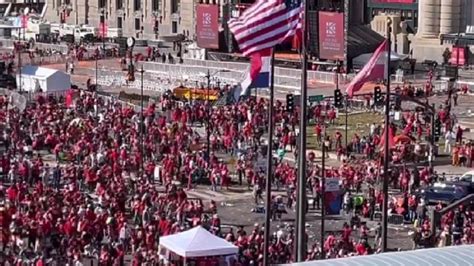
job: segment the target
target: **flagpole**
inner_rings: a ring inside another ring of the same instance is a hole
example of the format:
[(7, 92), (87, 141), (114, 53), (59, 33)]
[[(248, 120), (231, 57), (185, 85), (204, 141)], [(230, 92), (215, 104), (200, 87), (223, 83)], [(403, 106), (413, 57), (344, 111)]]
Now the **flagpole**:
[(300, 137), (298, 163), (298, 170), (297, 189), (298, 187), (297, 196), (297, 221), (296, 219), (297, 240), (295, 244), (296, 258), (297, 263), (305, 260), (307, 250), (306, 243), (305, 223), (306, 207), (307, 204), (306, 199), (306, 142), (307, 108), (307, 56), (306, 52), (307, 48), (307, 20), (308, 6), (306, 0), (302, 0), (303, 8), (304, 9), (302, 29), (302, 42), (301, 46), (302, 60), (301, 92), (300, 113), (300, 123), (299, 130)]
[(273, 142), (274, 120), (273, 116), (274, 88), (274, 56), (275, 52), (272, 48), (271, 58), (270, 81), (270, 96), (268, 106), (269, 110), (268, 117), (269, 120), (268, 125), (268, 133), (267, 156), (267, 167), (266, 190), (265, 221), (264, 232), (264, 242), (263, 261), (263, 265), (266, 266), (270, 265), (269, 254), (269, 243), (271, 235), (270, 228), (271, 218), (272, 214), (271, 209), (272, 204), (271, 191), (272, 181), (272, 177), (273, 169), (272, 171), (273, 146)]
[(390, 156), (389, 145), (390, 110), (390, 68), (391, 46), (391, 21), (389, 18), (388, 23), (387, 49), (386, 76), (387, 76), (386, 85), (385, 113), (385, 121), (384, 125), (385, 129), (384, 144), (384, 161), (383, 196), (383, 214), (382, 237), (382, 252), (386, 252), (387, 250), (388, 221), (388, 196), (389, 164)]
[(326, 131), (327, 127), (324, 125), (322, 148), (321, 176), (320, 180), (321, 194), (321, 214), (320, 237), (321, 255), (320, 259), (323, 260), (326, 258), (325, 253), (324, 247), (325, 237), (325, 225), (326, 207), (325, 209), (326, 203), (325, 195), (326, 189), (325, 187), (326, 177)]

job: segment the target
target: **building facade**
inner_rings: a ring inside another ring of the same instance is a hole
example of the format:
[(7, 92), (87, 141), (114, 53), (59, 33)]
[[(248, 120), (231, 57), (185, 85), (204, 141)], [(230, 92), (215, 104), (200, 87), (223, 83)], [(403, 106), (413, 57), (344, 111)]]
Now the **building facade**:
[(151, 40), (169, 37), (173, 38), (179, 34), (183, 34), (190, 39), (194, 38), (195, 29), (196, 5), (201, 2), (218, 4), (222, 0), (47, 0), (48, 8), (45, 19), (52, 22), (63, 23), (78, 25), (86, 24), (92, 26), (97, 27), (99, 32), (109, 28), (117, 28), (122, 29), (123, 36), (127, 37), (132, 36), (139, 39), (147, 39)]
[(370, 23), (374, 17), (378, 15), (385, 14), (398, 15), (402, 21), (406, 21), (409, 26), (415, 30), (418, 26), (418, 0), (407, 0), (403, 1), (397, 0), (367, 0), (366, 23)]
[(417, 60), (435, 60), (439, 62), (443, 62), (443, 53), (447, 48), (451, 49), (453, 44), (450, 40), (453, 36), (457, 36), (462, 39), (468, 36), (464, 34), (468, 25), (474, 25), (474, 3), (470, 0), (419, 0), (419, 13), (418, 22), (419, 26), (416, 36), (412, 39), (413, 55)]

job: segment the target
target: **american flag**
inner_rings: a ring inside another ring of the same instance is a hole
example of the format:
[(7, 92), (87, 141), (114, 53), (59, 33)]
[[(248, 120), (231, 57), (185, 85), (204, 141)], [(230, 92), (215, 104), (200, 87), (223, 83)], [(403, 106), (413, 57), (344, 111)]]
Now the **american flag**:
[(237, 42), (243, 55), (247, 56), (253, 53), (267, 49), (283, 42), (296, 34), (298, 30), (302, 28), (303, 18), (303, 6), (301, 0), (257, 0), (253, 5), (243, 12), (241, 16), (237, 18), (229, 20), (229, 27)]

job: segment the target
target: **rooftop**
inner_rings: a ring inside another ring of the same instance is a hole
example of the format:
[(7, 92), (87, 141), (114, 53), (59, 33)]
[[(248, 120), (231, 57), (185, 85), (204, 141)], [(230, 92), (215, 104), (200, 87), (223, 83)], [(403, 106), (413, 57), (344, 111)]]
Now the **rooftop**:
[(439, 248), (423, 249), (401, 252), (395, 252), (366, 256), (361, 256), (337, 259), (333, 259), (321, 261), (313, 261), (293, 264), (291, 265), (312, 266), (384, 266), (403, 266), (407, 265), (412, 266), (439, 266), (443, 265), (456, 266), (454, 265), (470, 266), (474, 266), (474, 245), (467, 245), (463, 246), (455, 246)]

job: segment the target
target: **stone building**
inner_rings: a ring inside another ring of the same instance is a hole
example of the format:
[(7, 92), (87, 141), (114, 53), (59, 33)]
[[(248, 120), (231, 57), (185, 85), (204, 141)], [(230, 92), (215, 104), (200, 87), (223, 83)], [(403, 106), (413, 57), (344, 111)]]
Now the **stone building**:
[(443, 61), (442, 55), (446, 48), (451, 48), (453, 44), (450, 40), (455, 36), (463, 38), (467, 26), (474, 25), (474, 4), (472, 0), (419, 0), (418, 31), (412, 41), (413, 57), (419, 60), (435, 60), (439, 62)]
[(139, 39), (147, 39), (151, 40), (163, 38), (169, 40), (171, 40), (179, 34), (183, 34), (193, 39), (195, 28), (195, 14), (196, 6), (199, 2), (212, 3), (219, 3), (224, 2), (221, 0), (46, 0), (48, 7), (45, 18), (52, 22), (64, 23), (77, 25), (86, 24), (96, 27), (100, 30), (104, 27), (121, 29), (125, 37), (132, 36)]

